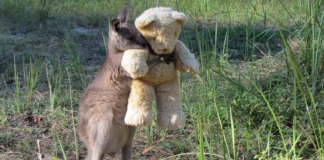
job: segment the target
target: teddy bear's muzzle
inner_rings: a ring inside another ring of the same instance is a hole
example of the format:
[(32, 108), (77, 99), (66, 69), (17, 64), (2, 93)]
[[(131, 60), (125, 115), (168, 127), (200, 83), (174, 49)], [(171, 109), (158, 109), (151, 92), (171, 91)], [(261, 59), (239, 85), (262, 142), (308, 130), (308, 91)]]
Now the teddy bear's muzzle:
[(175, 47), (171, 48), (163, 48), (159, 49), (159, 48), (154, 49), (155, 53), (160, 54), (170, 54), (174, 51)]

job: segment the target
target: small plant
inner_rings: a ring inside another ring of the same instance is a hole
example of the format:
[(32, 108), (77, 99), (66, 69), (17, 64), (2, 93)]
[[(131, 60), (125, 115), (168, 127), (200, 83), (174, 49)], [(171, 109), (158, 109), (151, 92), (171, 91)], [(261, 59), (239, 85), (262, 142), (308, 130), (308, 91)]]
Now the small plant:
[[(27, 103), (25, 108), (29, 108), (31, 104), (32, 100), (32, 97), (34, 93), (36, 88), (36, 84), (41, 73), (44, 67), (44, 63), (41, 62), (43, 61), (39, 58), (33, 61), (31, 57), (29, 60), (29, 64), (23, 65), (23, 73), (24, 85), (27, 89)], [(25, 60), (23, 58), (23, 64), (25, 64)], [(17, 85), (16, 83), (16, 87), (17, 89)]]
[(18, 74), (17, 67), (15, 59), (15, 56), (14, 58), (14, 73), (15, 85), (16, 93), (14, 99), (15, 97), (15, 102), (17, 109), (17, 113), (21, 113), (20, 104), (20, 100), (19, 102), (20, 98), (19, 96), (20, 94), (20, 87), (19, 78)]
[(81, 82), (82, 89), (83, 88), (87, 87), (86, 86), (86, 85), (83, 78), (82, 73), (82, 67), (80, 61), (80, 50), (77, 55), (76, 51), (72, 50), (71, 46), (68, 45), (67, 41), (64, 41), (65, 46), (68, 53), (72, 62), (73, 67), (78, 77)]
[(60, 64), (58, 64), (57, 68), (55, 68), (50, 64), (46, 64), (46, 73), (48, 86), (49, 94), (50, 107), (54, 112), (54, 108), (57, 97), (57, 95), (62, 83), (63, 75), (64, 74), (61, 68)]
[(48, 2), (49, 4), (48, 0), (40, 0), (39, 7), (40, 5), (38, 12), (39, 16), (39, 20), (40, 24), (44, 26), (44, 28), (47, 24), (47, 20), (49, 17), (49, 12), (50, 8)]

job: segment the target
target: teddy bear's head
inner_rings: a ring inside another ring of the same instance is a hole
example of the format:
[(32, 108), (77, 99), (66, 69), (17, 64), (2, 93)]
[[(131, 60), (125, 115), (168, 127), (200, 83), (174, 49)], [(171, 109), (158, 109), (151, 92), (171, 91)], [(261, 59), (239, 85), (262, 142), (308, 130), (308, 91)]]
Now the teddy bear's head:
[(158, 54), (167, 54), (173, 51), (179, 36), (181, 30), (181, 26), (187, 22), (187, 16), (180, 12), (174, 11), (170, 8), (161, 7), (152, 8), (147, 10), (135, 20), (135, 26), (139, 31), (151, 45), (153, 50)]

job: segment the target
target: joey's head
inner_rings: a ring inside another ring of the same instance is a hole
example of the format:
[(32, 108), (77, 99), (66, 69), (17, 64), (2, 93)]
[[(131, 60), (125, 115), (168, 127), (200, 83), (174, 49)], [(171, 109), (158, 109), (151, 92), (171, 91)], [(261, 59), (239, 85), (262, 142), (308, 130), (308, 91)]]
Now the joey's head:
[(110, 43), (108, 47), (112, 47), (114, 46), (117, 50), (121, 51), (125, 51), (129, 49), (144, 49), (147, 45), (147, 43), (144, 38), (143, 38), (135, 27), (127, 23), (128, 16), (129, 12), (129, 4), (126, 3), (123, 10), (121, 12), (116, 19), (112, 20), (110, 24), (109, 37), (109, 43)]
[(144, 36), (146, 40), (151, 46), (155, 53), (160, 54), (167, 54), (173, 51), (178, 39), (181, 30), (181, 26), (187, 22), (187, 16), (183, 13), (174, 11), (170, 8), (160, 7), (152, 8), (147, 10), (135, 20), (135, 25), (139, 32)]

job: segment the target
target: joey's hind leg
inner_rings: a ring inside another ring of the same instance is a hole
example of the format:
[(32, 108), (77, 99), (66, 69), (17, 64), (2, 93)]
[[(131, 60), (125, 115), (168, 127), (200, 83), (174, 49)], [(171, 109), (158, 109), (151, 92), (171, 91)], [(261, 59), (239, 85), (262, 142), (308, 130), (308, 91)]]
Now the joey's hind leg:
[[(93, 115), (89, 120), (87, 127), (87, 133), (88, 141), (87, 145), (89, 157), (91, 156), (90, 160), (102, 160), (107, 149), (108, 146), (109, 148), (110, 139), (112, 139), (110, 134), (112, 127), (112, 119), (111, 115), (97, 113), (94, 117)], [(96, 106), (97, 108), (102, 107), (100, 106)]]
[(92, 156), (92, 149), (91, 148), (87, 146), (87, 158), (86, 156), (85, 160), (91, 160)]
[(103, 150), (102, 152), (103, 147), (99, 145), (97, 144), (99, 143), (94, 143), (91, 145), (93, 145), (91, 150), (88, 149), (88, 155), (86, 159), (87, 160), (102, 160), (104, 155)]
[(128, 101), (127, 111), (125, 117), (125, 124), (133, 126), (147, 126), (151, 125), (152, 121), (152, 111), (151, 113), (152, 107), (152, 103), (154, 99), (154, 88), (150, 85), (142, 81), (137, 79), (133, 79), (131, 83), (131, 92)]
[(166, 84), (163, 84), (156, 87), (156, 93), (157, 115), (157, 122), (160, 127), (171, 129), (178, 129), (184, 127), (185, 121), (185, 117), (183, 111), (182, 112), (180, 86), (178, 78), (175, 78), (174, 80)]
[(132, 145), (134, 136), (136, 131), (136, 127), (132, 126), (128, 126), (129, 131), (128, 132), (128, 137), (126, 142), (122, 149), (122, 160), (129, 160), (131, 159), (132, 149)]
[(91, 160), (102, 160), (104, 156), (105, 155), (96, 151), (95, 151), (92, 153)]

